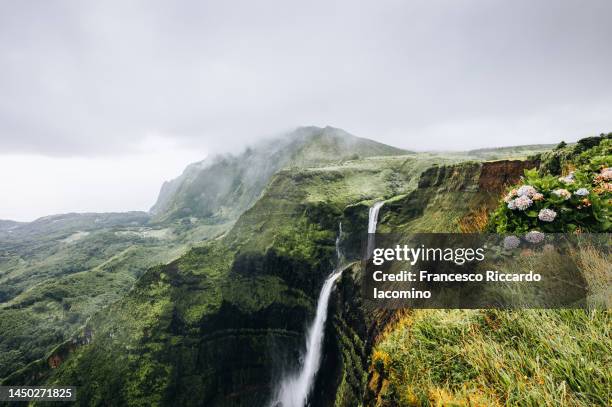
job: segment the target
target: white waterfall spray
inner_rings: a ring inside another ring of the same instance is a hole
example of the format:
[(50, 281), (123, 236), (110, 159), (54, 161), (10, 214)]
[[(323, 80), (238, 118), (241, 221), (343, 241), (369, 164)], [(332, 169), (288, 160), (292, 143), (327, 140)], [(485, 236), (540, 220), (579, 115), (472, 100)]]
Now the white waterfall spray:
[(286, 378), (281, 382), (272, 406), (293, 407), (302, 407), (306, 405), (307, 398), (314, 383), (315, 376), (320, 365), (325, 325), (327, 314), (327, 308), (333, 285), (342, 272), (340, 271), (334, 271), (334, 273), (328, 277), (323, 286), (319, 296), (315, 318), (307, 333), (306, 353), (300, 370), (296, 374)]
[[(341, 265), (343, 258), (340, 246), (342, 230), (343, 225), (339, 224), (339, 234), (336, 240), (336, 252), (338, 260), (338, 266), (325, 281), (318, 298), (315, 318), (307, 331), (306, 342), (306, 351), (299, 371), (285, 378), (281, 381), (270, 405), (274, 407), (304, 407), (314, 383), (317, 372), (320, 366), (329, 299), (335, 283), (342, 273)], [(379, 202), (370, 208), (368, 232), (373, 229), (375, 233), (378, 211), (383, 204)]]
[(385, 201), (379, 201), (369, 208), (368, 227), (368, 236), (367, 245), (366, 258), (369, 258), (371, 255), (375, 245), (375, 236), (377, 225), (379, 212)]

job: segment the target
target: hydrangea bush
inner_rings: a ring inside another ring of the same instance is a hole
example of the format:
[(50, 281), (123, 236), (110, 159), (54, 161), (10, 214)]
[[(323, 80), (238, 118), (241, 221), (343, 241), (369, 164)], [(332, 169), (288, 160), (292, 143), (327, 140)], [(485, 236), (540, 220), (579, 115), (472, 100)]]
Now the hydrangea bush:
[[(612, 138), (602, 138), (599, 144), (586, 150), (573, 147), (574, 154), (571, 161), (568, 161), (563, 174), (541, 174), (536, 169), (526, 170), (520, 184), (510, 189), (491, 218), (490, 228), (498, 233), (508, 233), (525, 234), (530, 231), (549, 232), (609, 232), (611, 228), (609, 213), (612, 201)], [(540, 240), (540, 235), (531, 234), (530, 238)]]

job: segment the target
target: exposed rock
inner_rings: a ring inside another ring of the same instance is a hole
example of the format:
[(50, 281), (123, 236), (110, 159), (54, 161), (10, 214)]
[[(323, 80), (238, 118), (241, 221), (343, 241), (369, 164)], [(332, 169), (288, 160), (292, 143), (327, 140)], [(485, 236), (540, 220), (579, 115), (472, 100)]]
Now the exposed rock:
[(532, 160), (503, 160), (501, 161), (487, 162), (483, 163), (478, 183), (479, 190), (490, 192), (501, 192), (510, 185), (516, 184), (526, 169), (538, 168), (540, 161)]

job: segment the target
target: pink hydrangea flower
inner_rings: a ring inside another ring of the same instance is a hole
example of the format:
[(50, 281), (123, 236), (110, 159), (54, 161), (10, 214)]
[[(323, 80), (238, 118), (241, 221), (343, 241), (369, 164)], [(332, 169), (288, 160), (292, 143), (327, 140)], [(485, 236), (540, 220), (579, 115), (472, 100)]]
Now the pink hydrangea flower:
[(532, 205), (533, 201), (528, 197), (524, 195), (522, 195), (515, 199), (514, 202), (516, 209), (523, 211), (530, 207)]
[(541, 232), (537, 231), (529, 231), (525, 236), (525, 240), (533, 244), (537, 244), (542, 242), (544, 240), (545, 234)]
[(517, 237), (512, 235), (504, 238), (503, 243), (503, 245), (504, 249), (509, 250), (516, 249), (520, 244), (520, 239)]
[(557, 214), (554, 210), (546, 208), (541, 210), (540, 211), (538, 215), (538, 219), (545, 222), (552, 222), (556, 218)]
[(520, 197), (521, 196), (526, 196), (530, 198), (535, 194), (538, 192), (533, 186), (529, 185), (525, 185), (520, 187), (517, 191), (517, 195)]

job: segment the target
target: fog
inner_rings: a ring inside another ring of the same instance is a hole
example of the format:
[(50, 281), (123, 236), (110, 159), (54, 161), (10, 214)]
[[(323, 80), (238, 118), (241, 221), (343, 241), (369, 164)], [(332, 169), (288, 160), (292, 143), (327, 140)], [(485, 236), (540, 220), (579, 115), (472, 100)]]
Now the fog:
[(137, 210), (148, 211), (156, 199), (163, 180), (172, 179), (182, 172), (187, 163), (198, 161), (206, 154), (202, 152), (183, 149), (149, 140), (149, 147), (133, 153), (115, 156), (100, 156), (88, 157), (76, 156), (66, 157), (48, 156), (37, 154), (16, 154), (0, 155), (0, 219), (8, 219), (22, 221), (30, 221), (46, 215), (72, 212), (123, 212), (129, 210)]
[[(569, 141), (612, 129), (612, 84), (609, 80), (612, 1), (389, 1), (354, 2), (344, 1), (214, 1), (63, 1), (43, 2), (28, 0), (0, 4), (0, 162), (18, 162), (19, 170), (3, 176), (0, 217), (32, 218), (34, 212), (18, 209), (26, 204), (23, 190), (43, 188), (44, 179), (25, 175), (48, 165), (68, 166), (74, 160), (138, 160), (149, 169), (165, 159), (141, 151), (153, 139), (174, 147), (158, 151), (169, 158), (235, 150), (260, 137), (275, 135), (300, 125), (336, 126), (353, 134), (412, 150), (458, 150), (492, 146)], [(119, 195), (124, 187), (110, 181), (105, 194), (116, 201), (108, 207), (89, 200), (86, 208), (140, 209), (141, 191)], [(69, 210), (74, 194), (90, 195), (99, 188), (80, 186), (46, 210)], [(156, 184), (181, 172), (170, 167), (163, 173), (142, 170), (142, 182)], [(104, 171), (91, 169), (93, 178), (99, 179)], [(90, 171), (85, 163), (78, 171)], [(38, 203), (43, 213), (45, 202)]]

